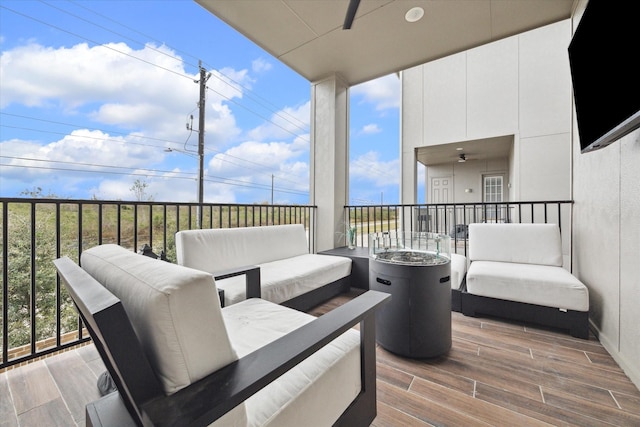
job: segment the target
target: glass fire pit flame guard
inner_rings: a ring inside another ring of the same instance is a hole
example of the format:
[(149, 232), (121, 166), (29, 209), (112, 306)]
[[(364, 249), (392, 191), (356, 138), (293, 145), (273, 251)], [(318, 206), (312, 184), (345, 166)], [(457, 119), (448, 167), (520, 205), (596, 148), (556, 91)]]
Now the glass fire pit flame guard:
[(451, 251), (450, 236), (443, 234), (419, 232), (397, 233), (392, 234), (385, 232), (381, 233), (373, 233), (369, 234), (369, 254), (370, 258), (383, 262), (387, 262), (395, 264), (412, 265), (438, 265), (448, 263), (451, 257)]

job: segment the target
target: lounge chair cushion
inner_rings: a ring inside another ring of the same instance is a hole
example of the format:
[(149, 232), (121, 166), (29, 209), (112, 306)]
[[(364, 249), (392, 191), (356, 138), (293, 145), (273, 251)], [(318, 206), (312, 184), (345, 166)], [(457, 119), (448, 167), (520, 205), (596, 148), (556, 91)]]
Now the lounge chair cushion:
[(82, 267), (121, 300), (124, 308), (167, 394), (172, 394), (237, 359), (237, 355), (232, 346), (222, 317), (219, 299), (212, 275), (204, 272), (139, 255), (117, 245), (106, 244), (83, 251), (81, 258)]
[(589, 311), (589, 302), (588, 289), (583, 283), (562, 267), (508, 262), (480, 261), (473, 261), (468, 270), (466, 287), (469, 293), (482, 296), (568, 310)]
[[(254, 395), (245, 402), (247, 410), (249, 426), (328, 426), (334, 423), (361, 391), (360, 365), (360, 334), (352, 329), (340, 336)], [(249, 299), (222, 309), (222, 313), (229, 332), (233, 346), (241, 357), (285, 335), (289, 332), (313, 320), (313, 316), (260, 299)]]
[(478, 260), (507, 262), (527, 264), (549, 265), (562, 267), (563, 262), (561, 238), (558, 226), (554, 224), (490, 224), (471, 224), (469, 228), (469, 257), (471, 262)]

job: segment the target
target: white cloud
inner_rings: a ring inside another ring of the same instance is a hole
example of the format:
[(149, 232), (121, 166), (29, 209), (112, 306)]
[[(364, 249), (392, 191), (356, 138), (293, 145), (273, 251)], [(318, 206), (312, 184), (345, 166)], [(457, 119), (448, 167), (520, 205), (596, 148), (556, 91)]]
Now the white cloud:
[(373, 123), (364, 126), (358, 131), (358, 135), (369, 135), (376, 134), (382, 132), (382, 130), (377, 124)]
[(249, 139), (260, 141), (265, 141), (271, 139), (275, 139), (290, 138), (294, 136), (298, 137), (307, 133), (310, 122), (310, 102), (308, 101), (303, 104), (296, 107), (287, 107), (275, 113), (270, 117), (270, 121), (263, 124), (255, 128), (248, 132)]
[(237, 192), (255, 191), (255, 188), (270, 189), (272, 176), (274, 180), (274, 188), (287, 191), (292, 190), (296, 192), (307, 192), (309, 183), (308, 144), (277, 142), (264, 143), (255, 141), (247, 141), (213, 157), (208, 163), (207, 173), (211, 176), (222, 176), (232, 178), (234, 183), (243, 184), (236, 188)]
[(400, 107), (400, 98), (401, 84), (400, 80), (395, 73), (374, 80), (357, 85), (351, 88), (351, 95), (355, 97), (361, 97), (363, 102), (375, 104), (375, 109), (378, 111)]
[[(164, 148), (195, 150), (198, 136), (198, 116), (199, 72), (188, 73), (181, 59), (165, 46), (148, 45), (139, 49), (132, 49), (123, 42), (91, 47), (86, 44), (56, 48), (30, 43), (4, 51), (0, 56), (1, 104), (3, 111), (11, 112), (13, 107), (31, 107), (27, 114), (35, 118), (44, 117), (79, 124), (64, 137), (45, 133), (42, 142), (15, 138), (0, 143), (1, 155), (43, 160), (2, 159), (0, 182), (3, 194), (37, 186), (61, 196), (132, 200), (135, 196), (130, 189), (136, 178), (148, 183), (148, 195), (159, 201), (196, 201), (197, 163), (184, 161), (185, 167), (174, 167), (179, 155), (164, 153)], [(234, 147), (241, 133), (230, 101), (241, 100), (255, 82), (246, 70), (223, 69), (212, 71), (207, 83), (206, 100), (205, 149), (226, 151), (226, 162), (220, 162), (216, 155), (206, 166), (205, 201), (233, 203), (247, 193), (258, 193), (258, 199), (267, 200), (273, 174), (276, 188), (308, 192), (310, 103), (285, 108), (271, 116), (272, 120), (249, 131), (248, 141)], [(252, 63), (253, 73), (268, 71), (272, 64), (259, 58)], [(194, 131), (190, 134), (185, 125), (192, 113)], [(230, 178), (227, 183), (215, 182), (217, 176)]]
[(349, 169), (351, 179), (357, 180), (357, 181), (370, 183), (376, 187), (383, 187), (391, 185), (399, 185), (400, 179), (399, 173), (400, 169), (399, 159), (394, 159), (387, 161), (380, 160), (380, 153), (374, 151), (370, 151), (352, 160)]
[[(200, 75), (186, 72), (181, 58), (164, 46), (147, 45), (142, 49), (134, 50), (123, 43), (114, 43), (91, 47), (86, 44), (79, 44), (69, 48), (53, 48), (32, 43), (2, 52), (0, 64), (3, 92), (1, 103), (2, 108), (14, 104), (51, 109), (57, 108), (75, 116), (75, 121), (84, 115), (99, 124), (114, 126), (129, 130), (143, 132), (147, 136), (172, 140), (182, 140), (188, 135), (185, 126), (190, 112), (197, 111), (199, 85), (194, 83)], [(233, 117), (222, 103), (234, 98), (242, 97), (242, 87), (251, 83), (246, 70), (237, 71), (227, 68), (220, 71), (213, 71), (208, 83), (207, 101), (212, 117), (207, 122), (208, 131), (220, 138), (234, 138), (239, 132)]]
[(253, 72), (258, 73), (262, 73), (271, 70), (272, 66), (272, 64), (266, 60), (262, 58), (259, 58), (253, 61), (252, 62), (252, 68)]
[[(42, 145), (31, 142), (8, 141), (0, 144), (2, 154), (13, 159), (3, 159), (2, 167), (3, 187), (14, 188), (17, 192), (37, 186), (65, 198), (70, 194), (79, 197), (78, 193), (83, 184), (119, 176), (126, 176), (126, 180), (133, 182), (130, 174), (137, 168), (148, 168), (161, 161), (165, 155), (162, 148), (141, 144), (139, 138), (132, 136), (114, 136), (98, 131), (79, 129), (59, 140)], [(81, 197), (91, 197), (95, 192), (90, 192)], [(119, 192), (117, 198), (125, 198)]]

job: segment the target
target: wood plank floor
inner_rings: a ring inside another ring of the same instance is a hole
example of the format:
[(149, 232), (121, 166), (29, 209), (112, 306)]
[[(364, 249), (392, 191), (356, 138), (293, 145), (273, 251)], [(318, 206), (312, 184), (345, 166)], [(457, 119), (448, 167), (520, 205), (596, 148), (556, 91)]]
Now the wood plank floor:
[[(529, 327), (493, 319), (465, 317), (459, 313), (452, 313), (453, 346), (448, 355), (432, 359), (418, 360), (399, 357), (381, 348), (377, 349), (378, 401), (378, 415), (372, 426), (526, 426), (549, 425), (602, 426), (640, 426), (640, 393), (597, 340), (593, 337), (589, 340), (574, 339), (564, 333)], [(0, 426), (84, 426), (84, 405), (99, 397), (95, 382), (104, 367), (93, 345), (86, 345), (0, 374)], [(355, 296), (355, 291), (333, 299), (311, 311), (315, 315), (321, 315)]]

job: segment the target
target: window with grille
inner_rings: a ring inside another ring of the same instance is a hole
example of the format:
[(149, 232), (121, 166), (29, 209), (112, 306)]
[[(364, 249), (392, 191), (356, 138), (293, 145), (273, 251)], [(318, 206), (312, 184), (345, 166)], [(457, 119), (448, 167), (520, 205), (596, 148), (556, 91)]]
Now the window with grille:
[(485, 207), (485, 217), (486, 221), (497, 222), (499, 218), (500, 211), (502, 207), (497, 204), (503, 202), (503, 176), (501, 175), (483, 176), (484, 185), (483, 183), (484, 195), (484, 202), (489, 203), (496, 203), (496, 205), (489, 205)]

